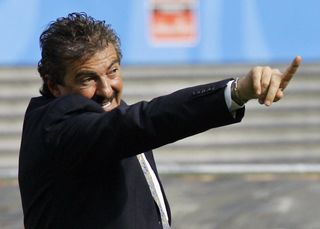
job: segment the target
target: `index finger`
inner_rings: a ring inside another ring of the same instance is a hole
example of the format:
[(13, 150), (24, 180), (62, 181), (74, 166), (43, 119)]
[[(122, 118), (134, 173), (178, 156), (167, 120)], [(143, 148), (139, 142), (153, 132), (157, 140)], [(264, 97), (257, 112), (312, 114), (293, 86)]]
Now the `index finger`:
[(292, 78), (294, 74), (295, 74), (301, 63), (302, 58), (299, 56), (297, 56), (291, 63), (289, 67), (288, 67), (283, 75), (283, 76), (280, 87), (282, 90), (286, 88), (289, 82)]

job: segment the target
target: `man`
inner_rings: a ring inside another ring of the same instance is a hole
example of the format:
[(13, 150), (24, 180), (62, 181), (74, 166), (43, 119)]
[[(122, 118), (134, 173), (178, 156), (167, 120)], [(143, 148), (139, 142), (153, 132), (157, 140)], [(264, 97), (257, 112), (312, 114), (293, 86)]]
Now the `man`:
[(42, 34), (40, 38), (42, 57), (38, 65), (38, 70), (43, 80), (41, 96), (31, 100), (25, 115), (19, 165), (19, 181), (21, 193), (25, 228), (30, 229), (62, 229), (66, 228), (103, 229), (145, 229), (170, 228), (171, 218), (169, 206), (159, 178), (151, 150), (186, 137), (220, 126), (240, 122), (244, 114), (244, 104), (251, 99), (258, 99), (260, 103), (268, 106), (282, 98), (284, 90), (300, 64), (301, 58), (297, 57), (283, 75), (279, 70), (266, 67), (255, 67), (246, 76), (239, 79), (229, 79), (214, 83), (187, 88), (154, 99), (149, 102), (139, 102), (130, 106), (121, 101), (122, 85), (121, 70), (120, 66), (121, 54), (119, 39), (111, 28), (102, 21), (95, 20), (83, 13), (73, 13), (52, 23)]

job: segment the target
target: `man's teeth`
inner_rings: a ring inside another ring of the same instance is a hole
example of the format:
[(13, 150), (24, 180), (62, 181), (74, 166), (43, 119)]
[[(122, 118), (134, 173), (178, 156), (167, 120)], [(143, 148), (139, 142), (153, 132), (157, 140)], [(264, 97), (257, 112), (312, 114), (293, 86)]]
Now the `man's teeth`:
[(107, 107), (111, 105), (111, 102), (106, 102), (108, 103), (105, 103), (101, 106), (106, 107)]

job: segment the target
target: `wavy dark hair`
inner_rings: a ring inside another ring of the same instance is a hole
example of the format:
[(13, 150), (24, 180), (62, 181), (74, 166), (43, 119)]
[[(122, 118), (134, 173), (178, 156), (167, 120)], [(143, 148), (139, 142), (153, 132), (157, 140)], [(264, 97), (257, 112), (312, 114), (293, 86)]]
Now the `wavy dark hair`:
[(105, 21), (100, 21), (93, 18), (84, 13), (71, 13), (66, 17), (62, 17), (51, 23), (43, 32), (40, 37), (41, 59), (38, 64), (38, 71), (43, 81), (43, 84), (40, 90), (41, 95), (52, 97), (53, 96), (49, 89), (48, 84), (49, 79), (52, 83), (57, 84), (64, 85), (64, 77), (68, 65), (76, 61), (84, 61), (93, 56), (96, 52), (104, 49), (109, 44), (113, 44), (120, 62), (122, 55), (120, 45), (120, 39), (110, 25), (105, 23)]

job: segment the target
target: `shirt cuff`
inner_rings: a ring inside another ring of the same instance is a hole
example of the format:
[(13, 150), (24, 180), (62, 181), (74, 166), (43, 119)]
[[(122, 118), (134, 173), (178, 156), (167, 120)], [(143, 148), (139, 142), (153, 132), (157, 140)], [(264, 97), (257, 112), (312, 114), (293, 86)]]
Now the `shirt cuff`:
[(237, 104), (237, 103), (232, 100), (231, 95), (231, 85), (233, 81), (233, 80), (228, 82), (224, 92), (225, 98), (226, 103), (228, 108), (230, 112), (234, 112), (244, 107), (244, 105), (241, 106)]

